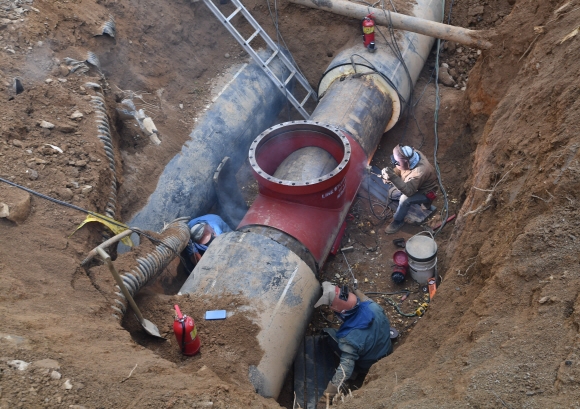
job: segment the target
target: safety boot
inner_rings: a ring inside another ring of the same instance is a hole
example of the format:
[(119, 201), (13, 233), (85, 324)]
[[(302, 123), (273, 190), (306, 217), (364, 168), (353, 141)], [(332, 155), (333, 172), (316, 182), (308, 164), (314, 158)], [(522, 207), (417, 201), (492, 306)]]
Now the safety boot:
[(404, 221), (396, 221), (394, 220), (386, 227), (385, 232), (387, 234), (392, 234), (398, 232), (404, 224)]

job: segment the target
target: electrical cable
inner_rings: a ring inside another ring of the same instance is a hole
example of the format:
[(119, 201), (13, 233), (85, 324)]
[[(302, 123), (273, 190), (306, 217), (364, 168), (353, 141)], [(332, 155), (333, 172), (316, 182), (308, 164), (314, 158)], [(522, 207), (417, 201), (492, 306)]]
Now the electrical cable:
[(382, 298), (386, 300), (389, 304), (393, 306), (396, 311), (401, 315), (407, 317), (414, 317), (418, 315), (414, 312), (415, 313), (405, 313), (397, 303), (390, 298), (385, 296), (382, 296)]
[[(374, 202), (371, 198), (370, 191), (370, 175), (367, 179), (367, 191), (369, 194), (368, 199), (371, 212), (375, 217), (381, 221), (385, 221), (392, 216), (392, 210), (388, 206), (388, 202), (389, 198), (387, 198), (387, 204), (375, 200)], [(375, 214), (374, 206), (379, 206), (383, 208), (383, 209), (380, 215)], [(362, 198), (366, 198), (358, 194), (356, 195)]]
[(451, 18), (453, 5), (454, 4), (454, 0), (451, 0), (450, 7), (449, 11), (447, 24), (450, 25)]
[[(437, 39), (435, 74), (435, 85), (436, 89), (434, 119), (434, 136), (435, 140), (434, 149), (434, 165), (439, 185), (443, 194), (444, 204), (442, 211), (443, 216), (441, 218), (441, 226), (432, 234), (435, 236), (443, 229), (447, 222), (448, 214), (448, 200), (447, 193), (443, 185), (439, 165), (437, 159), (437, 154), (439, 141), (438, 134), (438, 118), (440, 106), (439, 81), (438, 82), (439, 70), (439, 59), (441, 40)], [(444, 13), (445, 3), (443, 0), (443, 11)], [(451, 14), (450, 12), (448, 19), (450, 22)]]
[[(274, 4), (275, 14), (273, 14), (271, 8), (269, 0), (266, 0), (267, 5), (269, 13), (276, 31), (277, 41), (279, 52), (282, 52), (280, 45), (282, 40), (286, 49), (287, 49), (293, 64), (296, 64), (282, 37), (279, 29), (279, 25), (277, 7), (277, 0), (274, 0)], [(287, 118), (289, 122), (291, 118), (290, 115), (290, 102), (288, 98), (288, 90), (284, 80), (282, 80), (284, 87), (284, 94), (286, 98), (286, 104)], [(272, 50), (273, 54), (276, 50)]]
[[(269, 0), (266, 0), (267, 5), (269, 13), (276, 31), (278, 47), (281, 53), (280, 47), (281, 42), (282, 43), (290, 58), (292, 64), (297, 71), (302, 77), (307, 78), (300, 69), (291, 52), (287, 44), (283, 38), (279, 28), (279, 21), (277, 4), (277, 0), (274, 0), (274, 8), (275, 12), (273, 15), (271, 8)], [(288, 99), (286, 105), (287, 109), (288, 121), (291, 121), (290, 114), (290, 103)], [(286, 85), (284, 85), (285, 95), (287, 97), (288, 91)]]
[[(369, 60), (357, 53), (353, 53), (350, 57), (351, 64), (355, 73), (354, 77), (358, 77), (375, 73), (381, 76), (395, 91), (402, 102), (406, 104), (406, 100), (399, 92), (397, 88), (393, 82), (383, 73), (378, 70)], [(356, 68), (357, 65), (363, 66), (363, 67), (371, 69), (374, 72), (367, 73), (357, 73)], [(353, 57), (358, 56), (369, 65), (360, 64), (356, 64)], [(322, 77), (323, 78), (329, 71), (338, 67), (342, 65), (346, 65), (347, 64), (342, 64), (333, 67), (325, 72)]]
[(149, 235), (140, 229), (130, 227), (113, 219), (106, 217), (95, 212), (90, 211), (75, 205), (56, 199), (20, 185), (0, 177), (0, 181), (23, 190), (29, 193), (62, 206), (68, 207), (100, 219), (117, 226), (130, 230), (147, 238), (151, 241), (165, 246), (179, 257), (187, 271), (185, 260), (178, 253), (169, 246), (160, 240)]
[(409, 103), (405, 105), (405, 107), (401, 113), (401, 114), (406, 110), (408, 110), (405, 121), (405, 125), (399, 143), (402, 143), (407, 134), (409, 123), (409, 117), (412, 116), (422, 137), (421, 145), (416, 149), (420, 149), (423, 145), (425, 137), (419, 126), (418, 122), (414, 113), (414, 108), (417, 104), (413, 104), (413, 81), (398, 44), (392, 23), (392, 19), (390, 10), (385, 10), (383, 3), (382, 10), (389, 23), (388, 27), (391, 44), (387, 39), (380, 29), (376, 26), (376, 30), (381, 36), (387, 45), (400, 62), (406, 72), (409, 83), (409, 87), (411, 90), (409, 98)]

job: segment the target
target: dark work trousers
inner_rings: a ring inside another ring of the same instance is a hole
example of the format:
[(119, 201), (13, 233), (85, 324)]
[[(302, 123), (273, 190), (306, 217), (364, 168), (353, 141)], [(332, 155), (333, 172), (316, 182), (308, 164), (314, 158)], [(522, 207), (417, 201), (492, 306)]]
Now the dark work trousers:
[(422, 193), (416, 193), (409, 197), (396, 190), (392, 195), (391, 199), (396, 200), (397, 195), (400, 195), (399, 200), (399, 204), (397, 210), (394, 215), (393, 219), (397, 222), (403, 222), (408, 212), (411, 205), (416, 204), (431, 204), (431, 200), (430, 200)]

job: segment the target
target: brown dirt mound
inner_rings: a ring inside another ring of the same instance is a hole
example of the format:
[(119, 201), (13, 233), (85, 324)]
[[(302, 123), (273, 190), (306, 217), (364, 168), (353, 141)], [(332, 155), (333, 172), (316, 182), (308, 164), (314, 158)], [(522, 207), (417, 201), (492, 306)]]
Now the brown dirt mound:
[[(225, 295), (221, 297), (194, 298), (189, 296), (161, 296), (144, 291), (139, 297), (139, 304), (144, 305), (143, 314), (154, 323), (159, 322), (160, 333), (167, 337), (167, 341), (157, 340), (144, 334), (138, 321), (130, 312), (125, 316), (123, 327), (131, 332), (135, 341), (148, 348), (161, 357), (175, 363), (186, 372), (196, 372), (203, 367), (208, 368), (226, 382), (252, 390), (248, 377), (248, 366), (258, 364), (263, 353), (257, 342), (256, 338), (259, 328), (248, 314), (239, 310), (238, 307), (249, 304), (247, 300), (242, 299), (238, 296)], [(192, 357), (186, 357), (181, 352), (173, 331), (173, 322), (167, 318), (174, 316), (174, 304), (178, 304), (181, 311), (194, 319), (201, 343), (200, 353)], [(205, 320), (205, 311), (216, 310), (228, 310), (228, 317), (224, 320)]]

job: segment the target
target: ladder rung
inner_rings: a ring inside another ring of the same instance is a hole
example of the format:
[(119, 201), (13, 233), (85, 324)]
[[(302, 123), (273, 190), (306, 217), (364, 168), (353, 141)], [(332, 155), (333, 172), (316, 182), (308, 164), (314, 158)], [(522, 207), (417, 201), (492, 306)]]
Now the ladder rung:
[(285, 79), (284, 85), (287, 85), (289, 81), (293, 78), (296, 73), (296, 71), (293, 71), (286, 80)]
[(312, 93), (312, 91), (308, 91), (308, 93), (305, 98), (304, 98), (300, 104), (300, 106), (304, 106), (304, 105), (311, 95)]
[(238, 12), (242, 10), (242, 7), (238, 7), (235, 11), (226, 18), (226, 22), (229, 22)]
[(275, 50), (273, 54), (268, 58), (264, 64), (266, 66), (275, 58), (279, 51), (279, 49), (278, 49), (276, 50)]
[(261, 30), (259, 29), (257, 30), (255, 30), (257, 31), (253, 33), (251, 37), (250, 37), (246, 40), (246, 44), (248, 44), (259, 34)]
[[(316, 92), (311, 88), (303, 74), (299, 72), (290, 59), (283, 53), (279, 47), (268, 35), (239, 0), (230, 0), (236, 8), (227, 18), (211, 0), (202, 0), (216, 17), (246, 50), (255, 61), (260, 64), (261, 68), (284, 94), (301, 115), (306, 119), (310, 117), (309, 113), (303, 108), (309, 98), (317, 99)], [(240, 11), (247, 21), (256, 31), (246, 40), (230, 22)], [(268, 49), (272, 50), (272, 54), (264, 61), (253, 48), (250, 43), (259, 34), (264, 41)], [(292, 93), (285, 89), (288, 84), (294, 77), (304, 88), (308, 92), (301, 104)], [(277, 56), (280, 61), (280, 63), (288, 69), (289, 75), (286, 79), (280, 79), (271, 70), (269, 66)]]

